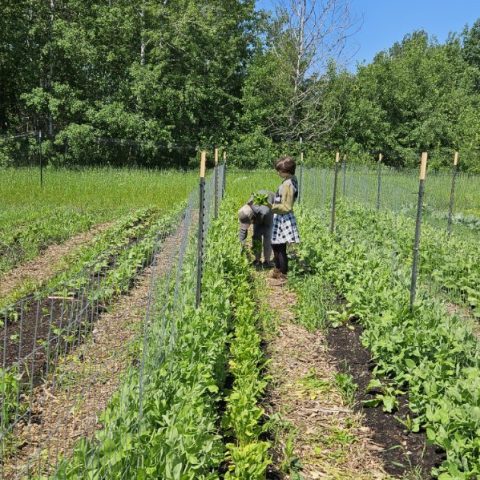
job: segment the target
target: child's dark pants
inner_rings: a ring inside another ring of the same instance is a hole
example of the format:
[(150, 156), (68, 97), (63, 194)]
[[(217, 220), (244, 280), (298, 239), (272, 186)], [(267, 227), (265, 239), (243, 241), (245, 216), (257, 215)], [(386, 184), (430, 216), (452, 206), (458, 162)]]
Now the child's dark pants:
[(288, 260), (287, 253), (286, 248), (287, 250), (287, 243), (281, 244), (272, 244), (274, 256), (275, 267), (283, 274), (287, 274), (288, 270)]

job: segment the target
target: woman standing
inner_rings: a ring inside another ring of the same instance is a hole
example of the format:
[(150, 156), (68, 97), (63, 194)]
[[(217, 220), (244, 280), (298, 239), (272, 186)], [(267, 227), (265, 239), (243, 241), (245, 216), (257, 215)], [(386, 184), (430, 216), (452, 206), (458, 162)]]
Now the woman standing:
[(272, 246), (274, 254), (275, 268), (271, 276), (278, 279), (285, 280), (288, 269), (287, 244), (300, 242), (296, 219), (293, 212), (293, 207), (298, 195), (298, 184), (295, 174), (296, 165), (295, 160), (288, 156), (278, 159), (275, 165), (275, 169), (283, 180), (276, 193), (272, 209), (273, 214), (274, 212), (272, 235)]

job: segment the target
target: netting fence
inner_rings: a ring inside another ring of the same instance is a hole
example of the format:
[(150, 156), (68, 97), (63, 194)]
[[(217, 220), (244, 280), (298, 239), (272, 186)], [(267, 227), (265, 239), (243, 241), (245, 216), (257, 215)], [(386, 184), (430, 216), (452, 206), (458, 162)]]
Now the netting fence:
[[(478, 176), (459, 173), (455, 169), (451, 172), (427, 172), (422, 201), (419, 209), (419, 180), (418, 171), (399, 171), (380, 165), (375, 169), (338, 162), (336, 166), (329, 169), (319, 168), (300, 168), (298, 175), (300, 182), (301, 202), (317, 211), (326, 226), (340, 238), (349, 235), (349, 229), (354, 228), (358, 231), (366, 231), (364, 242), (371, 242), (371, 250), (378, 249), (378, 254), (392, 261), (392, 272), (403, 272), (405, 287), (412, 294), (414, 300), (417, 288), (420, 293), (442, 299), (449, 312), (467, 317), (480, 317), (478, 306), (480, 298), (480, 275), (478, 259), (480, 255), (480, 180)], [(417, 224), (420, 229), (419, 245), (414, 244)], [(417, 268), (419, 272), (418, 287), (412, 270)], [(418, 255), (418, 265), (412, 265), (416, 250)]]
[[(355, 165), (348, 165), (341, 163), (339, 167), (337, 185), (337, 199), (347, 198), (380, 211), (387, 210), (402, 214), (415, 219), (418, 195), (418, 171), (401, 171), (381, 165), (377, 168)], [(480, 207), (479, 202), (480, 178), (475, 175), (442, 171), (427, 173), (425, 199), (423, 208), (425, 221), (437, 227), (447, 229), (451, 202), (452, 182), (455, 175), (455, 185), (453, 197), (452, 231), (467, 235), (480, 233)], [(334, 178), (334, 167), (327, 169), (305, 168), (302, 175), (304, 179), (302, 197), (306, 201), (326, 209), (331, 208)]]
[[(141, 431), (145, 408), (144, 397), (149, 387), (151, 372), (159, 368), (176, 341), (177, 322), (181, 322), (186, 311), (194, 306), (197, 274), (203, 261), (203, 251), (198, 252), (197, 246), (206, 236), (223, 194), (225, 182), (225, 165), (219, 164), (202, 185), (192, 192), (186, 204), (160, 219), (148, 233), (120, 240), (115, 248), (100, 252), (76, 274), (8, 306), (1, 312), (0, 351), (2, 362), (0, 382), (1, 419), (0, 428), (1, 448), (0, 479), (57, 478), (81, 439), (89, 439), (93, 450), (95, 445), (94, 437), (102, 425), (100, 417), (116, 394), (122, 396), (125, 389), (135, 393), (136, 428)], [(110, 478), (107, 469), (101, 478)]]

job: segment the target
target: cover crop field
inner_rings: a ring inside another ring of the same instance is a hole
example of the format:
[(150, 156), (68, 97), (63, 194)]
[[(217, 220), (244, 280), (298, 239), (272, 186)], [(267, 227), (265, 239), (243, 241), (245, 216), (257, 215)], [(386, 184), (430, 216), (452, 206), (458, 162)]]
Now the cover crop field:
[[(250, 250), (239, 245), (237, 212), (254, 191), (277, 188), (280, 179), (269, 171), (228, 171), (221, 165), (207, 175), (201, 203), (196, 174), (112, 170), (48, 171), (42, 191), (31, 170), (6, 170), (0, 185), (5, 204), (0, 219), (2, 255), (0, 263), (1, 403), (1, 478), (8, 479), (307, 479), (476, 479), (480, 474), (480, 327), (480, 243), (471, 241), (479, 230), (461, 223), (449, 236), (443, 219), (427, 212), (448, 210), (448, 181), (432, 180), (420, 245), (420, 267), (414, 307), (409, 307), (414, 221), (398, 191), (414, 191), (415, 177), (385, 173), (381, 208), (377, 209), (377, 173), (347, 171), (344, 186), (340, 175), (335, 230), (330, 232), (332, 172), (312, 168), (298, 171), (301, 196), (295, 208), (302, 243), (289, 249), (291, 269), (286, 285), (273, 281), (267, 268), (253, 268)], [(478, 178), (460, 179), (456, 214), (478, 215)]]

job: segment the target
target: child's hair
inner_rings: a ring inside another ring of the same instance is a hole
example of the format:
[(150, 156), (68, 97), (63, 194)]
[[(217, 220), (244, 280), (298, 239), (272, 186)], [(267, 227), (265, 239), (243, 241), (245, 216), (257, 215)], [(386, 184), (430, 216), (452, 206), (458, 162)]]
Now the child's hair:
[(275, 164), (275, 169), (279, 172), (285, 173), (293, 175), (295, 174), (296, 167), (296, 163), (294, 159), (288, 156), (286, 156), (278, 159)]

